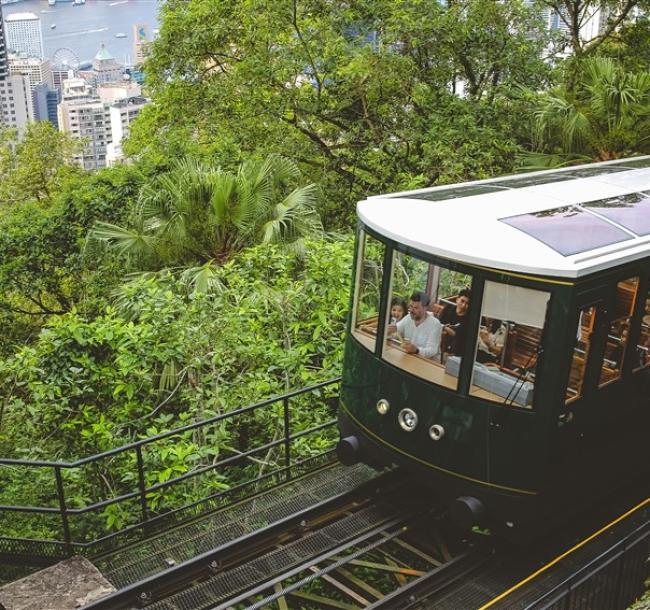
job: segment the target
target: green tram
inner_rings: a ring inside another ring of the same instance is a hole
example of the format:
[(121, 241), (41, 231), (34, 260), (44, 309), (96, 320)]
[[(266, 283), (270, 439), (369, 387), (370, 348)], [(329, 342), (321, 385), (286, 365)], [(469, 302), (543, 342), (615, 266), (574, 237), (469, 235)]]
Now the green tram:
[(483, 524), (509, 539), (525, 539), (576, 509), (603, 496), (622, 483), (649, 470), (648, 441), (650, 427), (650, 157), (634, 158), (373, 197), (357, 204), (359, 221), (351, 311), (344, 361), (337, 453), (345, 465), (363, 461), (374, 466), (399, 464), (434, 502), (446, 503), (454, 520), (464, 527)]

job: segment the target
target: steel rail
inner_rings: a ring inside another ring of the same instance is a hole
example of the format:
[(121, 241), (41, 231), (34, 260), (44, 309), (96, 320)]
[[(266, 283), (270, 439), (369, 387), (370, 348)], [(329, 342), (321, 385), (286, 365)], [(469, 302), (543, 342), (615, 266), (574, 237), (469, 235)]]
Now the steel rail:
[(276, 538), (279, 534), (300, 527), (316, 517), (337, 509), (361, 497), (369, 498), (377, 494), (379, 490), (402, 483), (397, 471), (391, 471), (364, 483), (355, 489), (346, 491), (243, 536), (151, 576), (85, 606), (82, 610), (124, 610), (162, 599), (159, 594), (173, 590), (202, 574), (210, 573), (225, 560), (242, 549), (260, 545), (266, 540)]
[(463, 579), (471, 573), (480, 568), (493, 557), (493, 548), (484, 544), (468, 550), (440, 566), (387, 595), (380, 600), (367, 607), (367, 610), (380, 610), (394, 609), (405, 610), (416, 607), (420, 607), (422, 601)]
[[(347, 563), (380, 546), (402, 534), (407, 526), (409, 516), (402, 516), (380, 524), (371, 530), (351, 539), (315, 557), (312, 557), (291, 569), (272, 579), (259, 584), (212, 608), (209, 610), (226, 610), (242, 602), (307, 569), (357, 545), (379, 535), (386, 534), (379, 539), (374, 541), (318, 571), (289, 585), (246, 608), (246, 610), (258, 610), (281, 597), (298, 589), (339, 568)], [(385, 533), (391, 529), (390, 533)]]

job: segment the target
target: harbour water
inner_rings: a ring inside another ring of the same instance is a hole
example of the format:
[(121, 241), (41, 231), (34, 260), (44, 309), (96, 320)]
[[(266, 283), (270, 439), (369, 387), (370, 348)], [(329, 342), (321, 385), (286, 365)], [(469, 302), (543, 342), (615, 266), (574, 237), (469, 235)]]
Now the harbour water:
[[(54, 6), (50, 6), (47, 0), (22, 0), (18, 2), (1, 5), (4, 17), (16, 12), (32, 12), (41, 18), (45, 56), (52, 58), (57, 49), (64, 48), (72, 50), (80, 62), (91, 61), (103, 43), (112, 55), (121, 63), (130, 63), (133, 52), (133, 25), (145, 23), (149, 26), (150, 33), (158, 27), (158, 11), (161, 4), (161, 0), (86, 0), (85, 4), (75, 6), (71, 1), (57, 0)], [(116, 34), (125, 34), (125, 37), (116, 37)]]

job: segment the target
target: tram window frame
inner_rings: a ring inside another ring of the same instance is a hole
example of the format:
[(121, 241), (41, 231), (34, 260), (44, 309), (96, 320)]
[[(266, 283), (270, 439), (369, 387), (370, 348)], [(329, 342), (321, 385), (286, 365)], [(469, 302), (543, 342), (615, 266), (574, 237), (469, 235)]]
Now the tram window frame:
[[(537, 374), (542, 365), (541, 358), (553, 292), (547, 288), (534, 288), (487, 278), (484, 283), (479, 316), (479, 326), (474, 346), (472, 370), (468, 395), (500, 405), (528, 410), (533, 409), (537, 385)], [(531, 349), (531, 335), (535, 341)], [(498, 354), (494, 353), (500, 347)]]
[[(600, 363), (598, 375), (598, 385), (599, 389), (618, 381), (623, 377), (630, 351), (630, 335), (637, 302), (640, 284), (640, 278), (637, 274), (617, 280), (614, 285), (612, 299), (611, 314), (607, 320), (607, 330), (604, 337), (603, 355)], [(635, 286), (630, 300), (628, 299), (629, 287), (625, 284), (632, 282)], [(617, 360), (613, 358), (616, 348), (621, 348), (616, 353)], [(622, 335), (625, 330), (627, 338), (624, 339)], [(609, 349), (613, 344), (613, 349)]]
[[(585, 392), (585, 383), (587, 379), (587, 373), (591, 354), (593, 350), (593, 342), (596, 326), (596, 321), (599, 315), (599, 310), (598, 303), (590, 303), (579, 308), (577, 321), (575, 341), (572, 348), (571, 361), (569, 368), (569, 373), (565, 390), (565, 404), (570, 404), (578, 400), (584, 396)], [(572, 375), (578, 379), (578, 385), (574, 388), (570, 388)], [(579, 371), (575, 365), (577, 360), (582, 362)], [(577, 369), (579, 374), (574, 375)], [(587, 334), (583, 329), (587, 328)], [(584, 347), (578, 347), (582, 343)], [(571, 396), (568, 392), (572, 392)]]
[[(356, 266), (353, 305), (350, 328), (351, 335), (365, 348), (374, 353), (376, 349), (378, 335), (380, 326), (379, 322), (380, 318), (382, 301), (382, 289), (385, 278), (385, 265), (387, 245), (361, 228), (359, 235)], [(360, 305), (363, 301), (362, 287), (364, 283), (364, 276), (368, 239), (370, 239), (380, 247), (380, 256), (376, 259), (379, 263), (379, 277), (377, 281), (377, 302), (376, 313), (372, 316), (359, 320)], [(372, 318), (376, 318), (376, 322), (372, 331)]]
[[(439, 353), (429, 358), (416, 354), (407, 353), (403, 347), (406, 342), (396, 338), (394, 333), (388, 332), (391, 321), (391, 302), (396, 295), (408, 302), (411, 295), (415, 291), (424, 293), (431, 300), (427, 306), (427, 314), (437, 319), (442, 312), (444, 304), (455, 305), (450, 299), (459, 295), (440, 295), (444, 283), (443, 275), (446, 271), (450, 274), (448, 287), (458, 292), (466, 288), (471, 289), (475, 281), (475, 276), (462, 270), (455, 269), (452, 261), (447, 265), (438, 260), (434, 261), (412, 252), (394, 248), (392, 252), (390, 277), (384, 280), (388, 282), (388, 289), (384, 298), (388, 301), (385, 305), (384, 333), (381, 350), (382, 360), (400, 369), (435, 385), (453, 391), (458, 391), (460, 380), (460, 363), (454, 375), (447, 371), (444, 355), (442, 351), (444, 343), (441, 327), (441, 343)], [(410, 257), (416, 265), (424, 265), (418, 274), (418, 280), (412, 281), (407, 272), (403, 273), (407, 279), (405, 285), (396, 286), (395, 278), (397, 273), (410, 265), (400, 264), (400, 257)], [(468, 310), (467, 315), (467, 333), (471, 332), (469, 325), (470, 319)], [(461, 360), (469, 354), (462, 354)], [(459, 282), (464, 282), (461, 288)]]
[(633, 353), (636, 363), (632, 368), (634, 373), (650, 368), (650, 277), (646, 280), (645, 293), (645, 298), (640, 310), (640, 323), (639, 334), (635, 342), (636, 343), (635, 350)]

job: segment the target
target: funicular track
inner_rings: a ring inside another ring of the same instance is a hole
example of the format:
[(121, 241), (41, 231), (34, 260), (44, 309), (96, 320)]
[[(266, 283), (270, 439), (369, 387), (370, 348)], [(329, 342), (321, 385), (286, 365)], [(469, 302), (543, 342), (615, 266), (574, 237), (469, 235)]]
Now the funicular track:
[(341, 609), (398, 607), (402, 600), (412, 598), (423, 587), (439, 586), (453, 581), (479, 566), (490, 554), (489, 548), (471, 545), (448, 536), (439, 511), (426, 502), (413, 499), (407, 492), (407, 484), (398, 472), (393, 471), (365, 483), (353, 490), (342, 493), (273, 522), (250, 533), (222, 544), (191, 559), (140, 580), (88, 606), (86, 610), (117, 610), (137, 607), (152, 610), (204, 610), (216, 608), (277, 608), (284, 610), (295, 608), (328, 608)]

